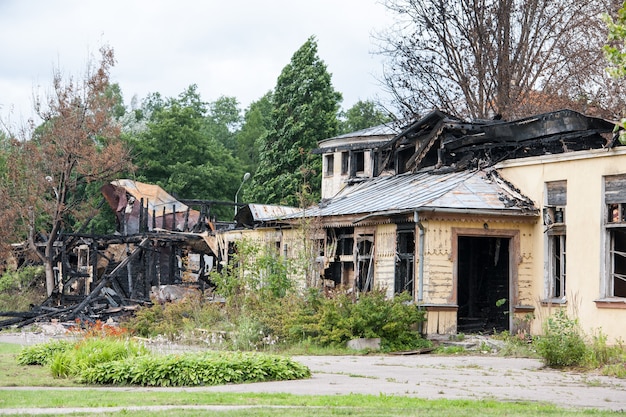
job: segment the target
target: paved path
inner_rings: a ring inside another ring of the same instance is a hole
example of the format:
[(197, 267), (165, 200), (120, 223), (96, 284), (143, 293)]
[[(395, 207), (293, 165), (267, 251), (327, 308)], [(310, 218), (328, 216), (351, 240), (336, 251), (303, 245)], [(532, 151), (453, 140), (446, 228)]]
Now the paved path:
[[(587, 373), (565, 372), (544, 368), (539, 360), (520, 358), (505, 358), (487, 355), (477, 356), (440, 356), (426, 354), (409, 356), (378, 355), (366, 356), (299, 356), (292, 359), (307, 365), (314, 375), (308, 380), (272, 382), (204, 387), (183, 388), (187, 391), (194, 390), (210, 392), (249, 392), (290, 393), (300, 395), (348, 394), (352, 393), (412, 396), (427, 399), (492, 399), (500, 401), (534, 401), (552, 403), (562, 407), (589, 408), (626, 411), (626, 380)], [(179, 390), (181, 388), (162, 388), (124, 387), (120, 388), (95, 388), (104, 390), (167, 391)], [(65, 389), (69, 388), (36, 388), (44, 390)], [(10, 410), (0, 409), (0, 415)], [(0, 334), (0, 342), (7, 339)], [(17, 390), (22, 388), (0, 388)]]

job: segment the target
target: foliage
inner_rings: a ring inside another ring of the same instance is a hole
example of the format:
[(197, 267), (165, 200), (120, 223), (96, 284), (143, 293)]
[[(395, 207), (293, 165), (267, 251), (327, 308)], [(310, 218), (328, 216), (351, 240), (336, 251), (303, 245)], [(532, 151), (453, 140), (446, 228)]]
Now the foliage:
[(381, 338), (381, 345), (384, 350), (402, 350), (426, 346), (416, 330), (418, 323), (424, 321), (424, 313), (411, 303), (408, 295), (399, 295), (391, 299), (386, 299), (384, 291), (375, 291), (359, 294), (358, 300), (354, 300), (351, 295), (344, 292), (334, 293), (332, 297), (326, 297), (321, 293), (312, 290), (308, 294), (308, 299), (301, 310), (294, 313), (295, 317), (290, 330), (293, 337), (299, 339), (308, 337), (323, 346), (328, 345), (342, 345), (353, 338)]
[(14, 271), (8, 270), (0, 277), (0, 292), (4, 292), (14, 290), (18, 290), (35, 285), (43, 279), (44, 275), (44, 270), (42, 266), (25, 266)]
[(393, 121), (393, 118), (386, 112), (382, 110), (372, 101), (365, 101), (359, 100), (348, 110), (340, 115), (339, 133), (343, 134), (355, 132), (364, 129)]
[(536, 344), (538, 352), (544, 360), (547, 366), (554, 367), (577, 366), (582, 364), (588, 351), (585, 342), (584, 336), (581, 330), (577, 319), (570, 318), (565, 310), (559, 310), (554, 314), (547, 318), (544, 324), (544, 334), (538, 338)]
[(272, 244), (260, 245), (246, 239), (236, 242), (236, 251), (230, 257), (228, 265), (222, 271), (212, 273), (210, 278), (217, 286), (217, 292), (231, 301), (237, 302), (245, 299), (248, 295), (257, 294), (263, 299), (271, 300), (282, 297), (293, 288), (293, 283), (290, 278), (290, 274), (294, 271), (295, 266), (292, 260), (281, 257), (277, 250)]
[(17, 362), (21, 365), (48, 365), (52, 360), (56, 354), (72, 349), (74, 343), (68, 340), (53, 340), (55, 341), (28, 346), (22, 349), (17, 356)]
[(607, 337), (601, 330), (597, 330), (592, 336), (592, 342), (589, 344), (584, 362), (585, 367), (592, 369), (599, 369), (602, 374), (613, 376), (620, 378), (626, 378), (626, 350), (621, 341), (614, 345), (608, 345), (607, 341)]
[[(145, 130), (127, 139), (133, 148), (134, 160), (137, 165), (137, 180), (161, 186), (165, 190), (181, 199), (199, 199), (225, 201), (232, 201), (243, 173), (239, 164), (222, 142), (229, 142), (233, 133), (228, 129), (233, 127), (238, 123), (235, 99), (223, 98), (212, 104), (203, 102), (197, 90), (197, 86), (192, 85), (177, 98), (163, 99), (158, 94), (150, 96), (144, 103), (144, 113), (149, 116)], [(232, 210), (221, 207), (211, 213), (229, 221), (232, 217)], [(208, 114), (208, 107), (223, 110), (227, 115)]]
[(136, 360), (138, 356), (147, 355), (148, 351), (145, 347), (134, 342), (129, 339), (122, 339), (115, 337), (88, 337), (78, 342), (69, 349), (60, 351), (54, 355), (49, 363), (50, 369), (55, 377), (73, 377), (80, 376), (85, 371), (92, 368), (97, 365), (126, 358), (132, 358)]
[[(265, 136), (271, 127), (272, 97), (272, 93), (268, 92), (262, 97), (250, 105), (244, 114), (244, 120), (240, 130), (236, 134), (237, 151), (236, 155), (244, 168), (245, 172), (249, 172), (254, 176), (258, 165), (260, 145), (259, 139)], [(252, 201), (247, 198), (247, 189), (243, 190), (244, 201)]]
[(608, 69), (609, 73), (615, 77), (622, 77), (626, 76), (626, 3), (620, 8), (613, 18), (610, 14), (604, 14), (603, 16), (608, 28), (607, 44), (602, 48), (610, 65)]
[(225, 312), (218, 303), (205, 302), (199, 294), (198, 296), (189, 296), (182, 300), (175, 302), (161, 304), (157, 303), (149, 307), (140, 308), (134, 315), (124, 320), (122, 324), (132, 333), (142, 337), (166, 336), (171, 341), (185, 334), (192, 334), (194, 330), (212, 328), (226, 320)]
[(187, 386), (208, 385), (300, 379), (310, 377), (310, 370), (305, 366), (284, 357), (264, 354), (240, 353), (209, 352), (202, 354), (191, 354), (156, 356), (144, 356), (124, 360), (101, 363), (87, 369), (81, 374), (86, 383), (108, 384), (129, 384), (147, 386)]
[(319, 140), (333, 137), (338, 131), (337, 116), (342, 95), (335, 91), (325, 64), (317, 55), (317, 43), (315, 37), (310, 37), (292, 57), (290, 62), (281, 72), (272, 96), (272, 105), (271, 128), (261, 140), (260, 161), (246, 197), (259, 203), (282, 204), (297, 206), (299, 202), (298, 196), (305, 185), (315, 192), (317, 201), (321, 184), (321, 160), (317, 155), (313, 155), (309, 152), (316, 147)]
[[(26, 238), (32, 254), (38, 257), (45, 267), (48, 295), (54, 290), (54, 279), (53, 264), (55, 256), (54, 244), (62, 231), (72, 229), (76, 223), (93, 215), (92, 202), (84, 190), (87, 184), (97, 183), (101, 184), (122, 171), (132, 169), (128, 152), (121, 140), (119, 126), (114, 121), (116, 98), (110, 91), (109, 73), (115, 62), (113, 50), (104, 46), (101, 50), (102, 57), (98, 67), (89, 67), (84, 79), (79, 82), (63, 79), (59, 69), (54, 73), (52, 93), (44, 100), (36, 99), (36, 112), (44, 123), (37, 127), (33, 121), (19, 132), (12, 134), (11, 155), (5, 174), (0, 179), (0, 213), (3, 213), (0, 242), (7, 243)], [(39, 240), (45, 241), (44, 251), (40, 250), (37, 246)]]
[(208, 104), (208, 115), (205, 129), (207, 136), (211, 137), (217, 140), (227, 149), (233, 154), (237, 148), (237, 132), (242, 121), (238, 102), (236, 98), (232, 97), (221, 96), (215, 101)]
[(566, 107), (583, 111), (590, 103), (611, 109), (613, 113), (622, 107), (612, 105), (612, 81), (602, 73), (604, 65), (601, 49), (607, 31), (599, 17), (607, 8), (607, 2), (596, 0), (552, 1), (548, 0), (468, 1), (437, 1), (386, 0), (385, 5), (396, 17), (396, 24), (385, 33), (379, 34), (380, 52), (390, 58), (384, 78), (385, 83), (394, 96), (398, 106), (409, 117), (432, 108), (438, 108), (451, 114), (472, 118), (489, 118), (500, 115), (506, 119), (551, 111)]

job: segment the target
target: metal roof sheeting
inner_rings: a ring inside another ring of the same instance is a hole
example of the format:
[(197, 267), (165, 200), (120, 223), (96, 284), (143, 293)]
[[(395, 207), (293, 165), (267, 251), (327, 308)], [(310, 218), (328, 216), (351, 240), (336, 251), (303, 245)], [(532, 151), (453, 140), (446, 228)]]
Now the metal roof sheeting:
[(301, 212), (301, 209), (293, 207), (287, 206), (272, 205), (256, 204), (248, 204), (247, 207), (249, 208), (254, 221), (260, 221), (277, 220), (288, 217), (293, 214)]
[(509, 214), (536, 214), (532, 201), (516, 192), (495, 174), (489, 174), (483, 171), (463, 171), (439, 175), (434, 175), (428, 172), (410, 173), (393, 176), (378, 177), (345, 187), (337, 196), (323, 202), (317, 207), (313, 207), (306, 210), (307, 217), (319, 217), (409, 211), (419, 209), (443, 210), (448, 209), (457, 210), (461, 209), (497, 211)]
[(158, 215), (162, 214), (165, 207), (165, 214), (172, 214), (174, 206), (176, 212), (183, 212), (187, 211), (188, 207), (176, 199), (165, 191), (158, 185), (147, 184), (127, 179), (121, 179), (110, 182), (113, 186), (122, 188), (138, 200), (143, 198), (145, 207), (147, 205), (150, 214), (154, 211)]

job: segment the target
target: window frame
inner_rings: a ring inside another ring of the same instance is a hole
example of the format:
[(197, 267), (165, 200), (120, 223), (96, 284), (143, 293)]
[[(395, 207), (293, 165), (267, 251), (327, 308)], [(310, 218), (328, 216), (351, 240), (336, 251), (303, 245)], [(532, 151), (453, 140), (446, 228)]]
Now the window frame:
[[(603, 217), (602, 221), (603, 227), (604, 246), (603, 267), (601, 290), (601, 298), (608, 300), (626, 300), (626, 263), (626, 174), (618, 174), (616, 175), (608, 175), (603, 177)], [(623, 247), (618, 251), (615, 250), (615, 246), (618, 232), (620, 234)], [(620, 294), (616, 296), (616, 280), (624, 281)], [(616, 260), (621, 259), (620, 272), (616, 271)]]
[(566, 212), (567, 198), (567, 180), (562, 180), (545, 182), (545, 202), (543, 213), (545, 230), (544, 235), (545, 260), (544, 265), (544, 303), (563, 304), (567, 302), (567, 258), (566, 254), (567, 244)]

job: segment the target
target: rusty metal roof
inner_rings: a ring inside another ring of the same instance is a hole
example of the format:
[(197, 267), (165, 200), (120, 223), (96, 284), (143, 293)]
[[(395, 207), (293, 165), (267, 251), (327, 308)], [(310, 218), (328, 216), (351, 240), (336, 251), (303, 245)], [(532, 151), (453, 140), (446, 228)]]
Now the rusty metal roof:
[(144, 208), (147, 204), (150, 213), (154, 212), (158, 215), (162, 215), (164, 208), (166, 214), (171, 214), (175, 207), (175, 212), (183, 212), (187, 211), (188, 207), (163, 190), (159, 185), (147, 184), (128, 179), (121, 179), (110, 182), (113, 186), (122, 188), (138, 200), (144, 199)]
[(536, 209), (532, 201), (518, 192), (511, 186), (497, 175), (496, 171), (464, 171), (438, 175), (434, 175), (428, 172), (409, 173), (392, 176), (377, 177), (352, 185), (347, 186), (333, 198), (322, 202), (316, 207), (307, 209), (306, 213), (307, 217), (317, 217), (382, 213), (405, 212), (416, 210), (468, 210), (498, 212), (505, 214), (536, 214)]

